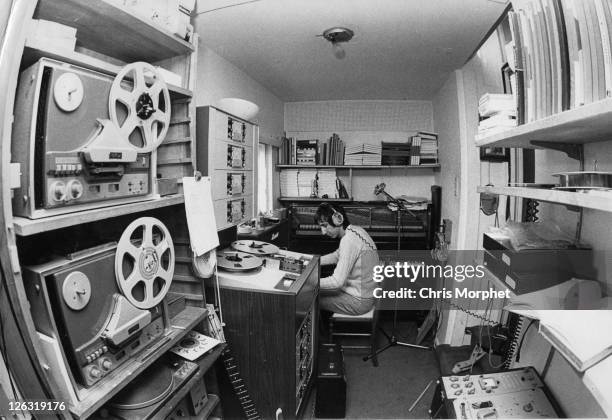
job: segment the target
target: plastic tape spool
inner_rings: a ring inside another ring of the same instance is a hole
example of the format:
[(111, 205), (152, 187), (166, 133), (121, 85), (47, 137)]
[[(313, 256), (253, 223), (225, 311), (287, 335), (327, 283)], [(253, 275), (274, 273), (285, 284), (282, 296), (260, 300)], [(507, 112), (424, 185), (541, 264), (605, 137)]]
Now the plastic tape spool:
[(115, 258), (115, 273), (118, 287), (131, 304), (141, 309), (149, 309), (159, 304), (164, 298), (170, 287), (174, 273), (175, 261), (175, 252), (172, 239), (167, 228), (160, 220), (150, 217), (143, 217), (135, 220), (125, 229), (118, 243)]
[(197, 257), (194, 252), (192, 259), (192, 266), (195, 273), (198, 277), (205, 278), (209, 278), (213, 275), (217, 261), (216, 251), (214, 249)]
[[(117, 75), (112, 84), (109, 96), (109, 113), (111, 121), (118, 127), (124, 139), (128, 139), (131, 146), (141, 153), (146, 153), (155, 150), (164, 139), (170, 126), (171, 108), (169, 91), (159, 72), (151, 65), (145, 62), (135, 62), (125, 66)], [(117, 110), (118, 103), (127, 109), (127, 117), (121, 122)], [(140, 138), (134, 139), (134, 132), (139, 132)]]

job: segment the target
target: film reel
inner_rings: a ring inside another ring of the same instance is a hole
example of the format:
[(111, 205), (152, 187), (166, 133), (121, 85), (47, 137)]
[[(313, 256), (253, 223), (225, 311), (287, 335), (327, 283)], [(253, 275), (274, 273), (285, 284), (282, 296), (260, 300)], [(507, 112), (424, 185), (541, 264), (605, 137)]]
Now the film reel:
[(203, 254), (204, 255), (196, 256), (194, 252), (192, 259), (192, 266), (195, 273), (198, 277), (204, 278), (208, 278), (212, 276), (214, 272), (217, 262), (217, 258), (215, 249), (210, 251)]
[[(139, 152), (145, 153), (154, 150), (164, 139), (169, 128), (171, 112), (170, 99), (167, 87), (161, 76), (153, 66), (144, 62), (135, 62), (125, 66), (117, 75), (112, 84), (109, 96), (109, 113), (111, 121), (118, 127), (123, 138), (128, 139), (131, 145)], [(118, 103), (126, 109), (127, 114), (122, 122), (118, 111)], [(151, 81), (146, 80), (150, 73)]]
[(117, 246), (115, 258), (115, 270), (116, 280), (119, 288), (128, 301), (138, 308), (147, 309), (154, 307), (162, 301), (169, 289), (174, 274), (175, 252), (171, 236), (165, 225), (157, 219), (150, 217), (143, 217), (135, 220), (125, 229)]

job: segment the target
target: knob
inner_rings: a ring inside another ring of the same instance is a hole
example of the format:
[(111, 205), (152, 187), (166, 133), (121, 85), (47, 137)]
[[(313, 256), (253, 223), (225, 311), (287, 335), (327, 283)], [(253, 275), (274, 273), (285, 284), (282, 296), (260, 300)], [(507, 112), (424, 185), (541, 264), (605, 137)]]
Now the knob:
[(64, 182), (60, 181), (56, 181), (52, 183), (50, 188), (51, 194), (53, 200), (59, 202), (64, 201), (66, 196), (66, 186)]
[(112, 362), (109, 358), (105, 357), (103, 358), (101, 358), (99, 363), (101, 368), (106, 371), (109, 371), (112, 367), (113, 366)]
[(91, 367), (88, 373), (90, 378), (93, 379), (98, 379), (102, 376), (102, 372), (96, 367)]
[(75, 179), (68, 182), (67, 187), (67, 192), (71, 199), (76, 199), (80, 198), (83, 194), (84, 189), (83, 185), (80, 181)]

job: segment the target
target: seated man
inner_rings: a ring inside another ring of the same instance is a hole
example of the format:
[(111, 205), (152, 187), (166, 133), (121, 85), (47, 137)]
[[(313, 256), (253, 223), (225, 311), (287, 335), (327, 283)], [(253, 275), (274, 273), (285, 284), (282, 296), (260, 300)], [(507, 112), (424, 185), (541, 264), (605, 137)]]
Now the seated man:
[[(323, 235), (340, 239), (339, 247), (335, 252), (321, 257), (321, 265), (337, 264), (331, 276), (320, 279), (320, 310), (351, 315), (358, 315), (366, 313), (371, 310), (374, 304), (373, 291), (377, 284), (373, 280), (373, 268), (378, 262), (378, 256), (374, 242), (367, 232), (361, 227), (350, 224), (343, 208), (339, 206), (333, 206), (325, 202), (319, 206), (315, 215), (315, 223), (319, 224)], [(323, 323), (329, 314), (323, 314)]]

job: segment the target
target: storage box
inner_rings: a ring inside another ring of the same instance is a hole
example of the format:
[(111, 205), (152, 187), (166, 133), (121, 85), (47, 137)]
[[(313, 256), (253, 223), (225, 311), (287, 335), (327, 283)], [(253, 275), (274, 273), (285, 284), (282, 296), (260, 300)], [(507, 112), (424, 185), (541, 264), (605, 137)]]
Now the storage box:
[(595, 271), (593, 265), (593, 255), (591, 250), (585, 249), (540, 249), (516, 251), (512, 250), (509, 239), (502, 238), (484, 234), (483, 240), (484, 254), (484, 264), (496, 277), (502, 281), (516, 294), (522, 294), (550, 287), (568, 280), (573, 277), (588, 278), (595, 278)]
[(346, 380), (344, 370), (344, 366), (343, 353), (340, 344), (322, 344), (319, 348), (317, 376), (317, 388), (315, 404), (315, 416), (318, 418), (344, 418), (346, 409)]

